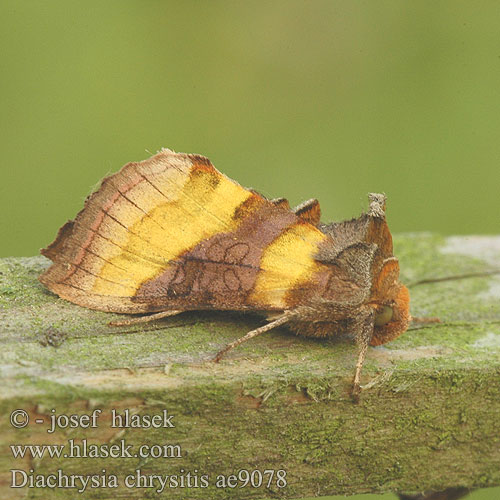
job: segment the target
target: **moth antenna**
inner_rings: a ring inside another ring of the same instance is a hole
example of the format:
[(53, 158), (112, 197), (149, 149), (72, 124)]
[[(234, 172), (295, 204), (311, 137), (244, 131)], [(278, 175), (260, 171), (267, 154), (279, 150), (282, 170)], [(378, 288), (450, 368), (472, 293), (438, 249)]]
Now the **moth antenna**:
[(385, 218), (386, 198), (385, 194), (375, 193), (370, 193), (368, 196), (370, 204), (369, 207), (368, 215), (379, 218)]
[(441, 320), (437, 317), (415, 317), (411, 316), (409, 321), (413, 324), (426, 324), (437, 323), (441, 323)]
[(494, 269), (492, 270), (466, 273), (462, 274), (442, 277), (436, 278), (423, 279), (409, 284), (408, 287), (412, 287), (424, 284), (446, 281), (465, 279), (469, 278), (478, 277), (484, 277), (497, 274), (500, 274), (500, 269)]
[[(417, 326), (420, 322), (420, 325), (418, 326), (408, 328), (408, 331), (412, 331), (417, 330), (428, 328), (435, 328), (452, 326), (461, 327), (468, 327), (472, 325), (485, 324), (500, 324), (500, 320), (487, 320), (479, 319), (481, 320), (459, 321), (442, 321), (437, 318), (413, 318), (417, 320)], [(428, 319), (430, 321), (425, 321)]]
[(213, 360), (215, 362), (219, 362), (225, 354), (234, 348), (247, 341), (253, 338), (274, 328), (284, 324), (290, 320), (291, 314), (286, 312), (274, 320), (261, 327), (260, 327), (249, 332), (235, 341), (229, 344), (217, 354)]
[(132, 318), (127, 320), (123, 320), (113, 321), (108, 323), (109, 326), (126, 326), (141, 323), (145, 323), (172, 316), (179, 314), (183, 312), (182, 310), (173, 310), (169, 311), (163, 311), (158, 313)]
[[(408, 284), (408, 288), (420, 285), (440, 282), (449, 281), (472, 278), (477, 277), (484, 277), (493, 275), (500, 274), (500, 269), (494, 269), (480, 272), (473, 272), (456, 275), (448, 276), (437, 278), (432, 278), (424, 279)], [(423, 325), (435, 323), (442, 323), (440, 319), (436, 317), (426, 317), (422, 318), (416, 317), (412, 317), (411, 320), (412, 324), (419, 324)], [(425, 326), (420, 326), (413, 328), (409, 329), (414, 330), (425, 328)]]
[(358, 349), (358, 357), (351, 393), (352, 398), (356, 403), (359, 402), (359, 396), (361, 392), (360, 378), (369, 343), (373, 334), (375, 316), (375, 312), (372, 310), (365, 315), (365, 316), (361, 318), (357, 326), (357, 329), (355, 333), (355, 338)]

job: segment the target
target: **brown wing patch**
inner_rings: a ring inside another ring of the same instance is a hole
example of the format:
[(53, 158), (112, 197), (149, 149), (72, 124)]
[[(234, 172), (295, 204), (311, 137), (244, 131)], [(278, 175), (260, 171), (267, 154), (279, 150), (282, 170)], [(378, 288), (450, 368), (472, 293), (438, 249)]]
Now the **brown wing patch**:
[(277, 207), (281, 208), (285, 210), (290, 210), (290, 205), (287, 199), (285, 198), (274, 198), (276, 199), (271, 199), (270, 202)]
[(293, 210), (296, 215), (302, 220), (311, 224), (315, 226), (318, 226), (320, 222), (321, 214), (320, 206), (318, 200), (314, 199), (311, 199), (304, 202), (298, 206)]

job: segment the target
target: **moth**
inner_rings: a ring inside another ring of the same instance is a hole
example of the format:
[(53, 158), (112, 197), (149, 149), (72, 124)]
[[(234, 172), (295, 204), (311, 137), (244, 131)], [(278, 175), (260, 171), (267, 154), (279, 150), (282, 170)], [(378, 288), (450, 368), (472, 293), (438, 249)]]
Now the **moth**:
[(254, 337), (282, 325), (298, 335), (313, 337), (328, 337), (347, 334), (353, 336), (359, 350), (352, 388), (355, 397), (359, 394), (361, 370), (369, 345), (380, 345), (397, 337), (407, 329), (410, 319), (408, 289), (399, 282), (399, 264), (393, 253), (392, 238), (385, 217), (386, 197), (381, 194), (369, 194), (369, 210), (356, 219), (335, 223), (321, 224), (319, 202), (313, 198), (292, 209), (285, 198), (268, 199), (254, 190), (245, 188), (218, 171), (206, 157), (163, 150), (146, 160), (127, 164), (118, 172), (104, 179), (99, 189), (88, 197), (81, 212), (61, 228), (54, 242), (40, 252), (54, 262), (39, 278), (46, 287), (64, 299), (88, 308), (117, 313), (148, 315), (124, 323), (156, 319), (195, 310), (251, 311), (263, 314), (269, 322), (224, 347), (214, 358), (218, 362), (228, 351)]

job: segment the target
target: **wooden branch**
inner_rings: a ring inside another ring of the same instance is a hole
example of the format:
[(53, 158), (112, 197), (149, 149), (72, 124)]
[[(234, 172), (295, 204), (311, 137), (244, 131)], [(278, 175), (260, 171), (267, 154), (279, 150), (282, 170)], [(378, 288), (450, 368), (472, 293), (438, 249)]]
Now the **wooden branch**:
[[(49, 262), (41, 257), (0, 259), (0, 409), (0, 498), (81, 498), (75, 489), (9, 488), (12, 468), (45, 475), (60, 469), (66, 474), (117, 474), (119, 488), (87, 488), (82, 498), (157, 498), (156, 484), (151, 488), (126, 488), (123, 479), (139, 468), (143, 474), (208, 476), (209, 487), (166, 487), (163, 495), (172, 498), (285, 498), (392, 491), (414, 493), (460, 486), (470, 488), (500, 485), (500, 275), (486, 273), (500, 268), (500, 237), (458, 237), (446, 239), (426, 234), (395, 237), (395, 253), (400, 259), (403, 282), (414, 282), (464, 274), (462, 279), (423, 283), (411, 289), (413, 316), (439, 316), (440, 324), (419, 324), (388, 345), (369, 349), (362, 382), (364, 387), (359, 405), (354, 405), (348, 395), (356, 357), (353, 344), (299, 338), (282, 329), (269, 332), (232, 351), (219, 365), (208, 361), (222, 346), (263, 323), (259, 316), (215, 313), (189, 313), (150, 324), (114, 328), (107, 325), (121, 316), (92, 311), (67, 303), (45, 290), (36, 278)], [(65, 444), (71, 439), (97, 444), (111, 443), (180, 445), (182, 458), (13, 458), (10, 444)], [(241, 470), (286, 470), (287, 486), (216, 488), (216, 476), (236, 474)], [(173, 414), (174, 428), (120, 430), (110, 427), (112, 409), (138, 415)], [(60, 429), (47, 434), (52, 408), (56, 414), (92, 414), (93, 409), (102, 409), (97, 428)], [(8, 419), (14, 409), (24, 409), (31, 419), (25, 429), (14, 429)], [(482, 272), (484, 276), (464, 276)]]

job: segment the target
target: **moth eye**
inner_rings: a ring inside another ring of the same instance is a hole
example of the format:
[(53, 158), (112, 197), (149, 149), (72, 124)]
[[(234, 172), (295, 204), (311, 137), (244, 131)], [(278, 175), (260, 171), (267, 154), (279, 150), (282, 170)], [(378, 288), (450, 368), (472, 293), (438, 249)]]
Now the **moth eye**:
[(391, 307), (387, 306), (383, 306), (377, 313), (375, 317), (375, 326), (382, 326), (390, 322), (393, 317), (393, 310)]

